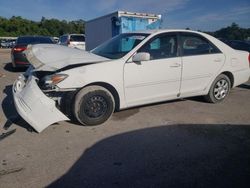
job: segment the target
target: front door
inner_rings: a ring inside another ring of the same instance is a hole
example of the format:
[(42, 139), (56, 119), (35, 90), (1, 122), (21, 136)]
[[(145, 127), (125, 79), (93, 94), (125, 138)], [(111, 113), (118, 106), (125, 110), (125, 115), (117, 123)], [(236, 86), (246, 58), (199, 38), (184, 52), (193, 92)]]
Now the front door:
[(129, 62), (125, 63), (124, 70), (124, 85), (126, 101), (128, 106), (133, 106), (155, 102), (170, 99), (176, 98), (180, 90), (181, 72), (182, 68), (181, 59), (177, 54), (177, 35), (169, 33), (165, 34), (158, 35), (150, 40), (136, 52), (143, 52), (150, 53), (150, 60), (137, 63), (133, 62)]

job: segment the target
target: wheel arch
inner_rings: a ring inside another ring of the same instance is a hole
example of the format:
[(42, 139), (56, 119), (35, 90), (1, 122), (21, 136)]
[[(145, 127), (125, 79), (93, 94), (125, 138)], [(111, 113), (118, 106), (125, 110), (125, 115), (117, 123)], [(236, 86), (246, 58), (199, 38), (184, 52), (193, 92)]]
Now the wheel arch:
[(120, 98), (118, 93), (116, 89), (112, 85), (105, 82), (94, 82), (92, 83), (91, 83), (83, 87), (84, 88), (90, 86), (94, 86), (94, 85), (103, 87), (109, 91), (113, 96), (115, 101), (115, 111), (119, 111), (120, 107)]
[(234, 77), (232, 73), (228, 71), (223, 71), (225, 72), (220, 73), (226, 75), (229, 79), (231, 83), (231, 89), (234, 85)]

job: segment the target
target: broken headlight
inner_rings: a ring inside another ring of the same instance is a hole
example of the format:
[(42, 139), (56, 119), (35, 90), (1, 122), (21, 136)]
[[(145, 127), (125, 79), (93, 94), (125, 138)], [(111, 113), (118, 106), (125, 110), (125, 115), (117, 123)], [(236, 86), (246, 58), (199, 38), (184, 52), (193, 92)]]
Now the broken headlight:
[(66, 74), (51, 74), (53, 75), (48, 75), (43, 78), (42, 81), (42, 89), (54, 89), (57, 84), (61, 82), (69, 76)]

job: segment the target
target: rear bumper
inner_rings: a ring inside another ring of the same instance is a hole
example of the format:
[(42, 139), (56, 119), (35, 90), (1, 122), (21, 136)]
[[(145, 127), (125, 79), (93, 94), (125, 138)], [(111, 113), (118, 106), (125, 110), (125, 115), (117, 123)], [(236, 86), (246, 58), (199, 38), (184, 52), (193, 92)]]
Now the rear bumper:
[(234, 72), (233, 71), (234, 79), (234, 83), (233, 87), (235, 87), (248, 81), (249, 81), (250, 77), (250, 69), (243, 69), (245, 70), (241, 70)]
[(85, 50), (85, 44), (71, 44), (67, 46), (73, 48), (74, 48), (82, 50)]
[(18, 112), (23, 119), (27, 122), (38, 132), (42, 131), (50, 125), (56, 122), (65, 120), (69, 120), (62, 112), (57, 109), (55, 105), (55, 101), (46, 96), (39, 88), (36, 82), (35, 77), (31, 76), (26, 80), (22, 74), (15, 82), (13, 86), (13, 95), (15, 106)]

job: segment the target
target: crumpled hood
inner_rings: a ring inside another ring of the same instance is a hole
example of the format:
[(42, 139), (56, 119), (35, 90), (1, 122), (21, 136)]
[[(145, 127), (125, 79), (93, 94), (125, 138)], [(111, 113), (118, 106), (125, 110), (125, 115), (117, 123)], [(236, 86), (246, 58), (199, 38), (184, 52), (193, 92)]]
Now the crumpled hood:
[(53, 71), (63, 68), (70, 65), (95, 63), (111, 60), (83, 50), (75, 49), (60, 45), (54, 44), (37, 44), (35, 45), (29, 45), (26, 50), (25, 53), (28, 60), (33, 66), (36, 70), (40, 70)]

